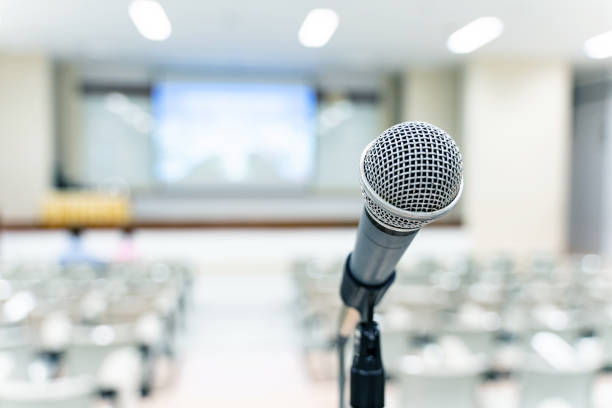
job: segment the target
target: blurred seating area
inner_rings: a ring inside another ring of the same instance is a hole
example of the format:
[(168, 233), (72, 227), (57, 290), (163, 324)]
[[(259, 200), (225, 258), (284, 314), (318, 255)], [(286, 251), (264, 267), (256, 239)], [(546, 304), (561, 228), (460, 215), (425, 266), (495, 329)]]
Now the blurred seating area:
[[(609, 374), (612, 369), (612, 279), (609, 267), (596, 254), (559, 257), (541, 255), (519, 258), (499, 255), (487, 257), (423, 258), (398, 267), (397, 280), (377, 309), (382, 335), (381, 340), (386, 373), (397, 389), (401, 407), (440, 407), (447, 406), (473, 408), (609, 407), (612, 402), (612, 385)], [(311, 374), (317, 378), (334, 378), (337, 374), (334, 345), (341, 304), (338, 293), (339, 281), (343, 260), (305, 259), (294, 262), (293, 279), (298, 296), (303, 345)], [(350, 349), (346, 351), (349, 362), (353, 353)]]
[(0, 407), (118, 407), (133, 406), (134, 402), (153, 393), (167, 381), (168, 373), (177, 354), (190, 302), (189, 297), (192, 274), (191, 268), (181, 262), (133, 262), (95, 263), (66, 259), (61, 263), (22, 262), (2, 265), (0, 276)]

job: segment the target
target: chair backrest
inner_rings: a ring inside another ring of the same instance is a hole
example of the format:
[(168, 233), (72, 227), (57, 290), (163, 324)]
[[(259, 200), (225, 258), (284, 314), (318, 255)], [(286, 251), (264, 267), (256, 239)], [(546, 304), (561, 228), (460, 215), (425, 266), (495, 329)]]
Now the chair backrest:
[(91, 400), (94, 390), (94, 384), (92, 379), (88, 377), (83, 376), (81, 377), (74, 377), (64, 378), (47, 382), (35, 383), (24, 381), (5, 381), (0, 383), (0, 406), (4, 408), (86, 408), (91, 406)]
[(473, 329), (473, 330), (456, 328), (458, 329), (450, 330), (447, 329), (439, 331), (441, 335), (453, 336), (458, 338), (474, 353), (483, 353), (490, 356), (494, 351), (494, 334), (490, 331)]
[(109, 345), (105, 346), (87, 345), (73, 345), (67, 350), (66, 361), (66, 366), (68, 375), (85, 375), (98, 377), (107, 360), (113, 357), (117, 352), (125, 350), (130, 350), (137, 354), (138, 352), (136, 345)]
[(8, 401), (0, 400), (0, 406), (3, 408), (87, 408), (92, 406), (91, 398), (88, 396), (81, 397), (57, 401)]
[(403, 356), (409, 353), (411, 340), (413, 335), (414, 334), (407, 330), (386, 330), (381, 337), (381, 350), (386, 374), (394, 377), (400, 375), (400, 361)]
[(401, 380), (401, 402), (400, 407), (405, 408), (411, 408), (415, 407), (424, 408), (439, 408), (443, 407), (464, 408), (476, 408), (476, 387), (478, 379), (477, 375), (473, 373), (450, 373), (442, 375), (434, 374), (409, 374), (403, 373)]
[(0, 380), (6, 380), (10, 379), (15, 380), (26, 380), (28, 376), (28, 367), (33, 358), (34, 353), (30, 346), (23, 345), (22, 346), (0, 349)]
[(552, 400), (560, 400), (565, 402), (573, 408), (588, 408), (592, 406), (592, 386), (595, 374), (594, 371), (581, 371), (571, 372), (536, 370), (528, 370), (522, 373), (522, 379), (521, 408), (538, 408), (547, 401)]

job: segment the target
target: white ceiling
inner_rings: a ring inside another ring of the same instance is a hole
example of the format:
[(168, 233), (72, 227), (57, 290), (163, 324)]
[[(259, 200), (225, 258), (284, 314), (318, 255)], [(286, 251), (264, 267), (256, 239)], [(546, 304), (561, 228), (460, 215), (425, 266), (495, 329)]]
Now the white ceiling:
[[(127, 14), (128, 0), (0, 0), (0, 51), (44, 51), (60, 57), (106, 59), (130, 62), (152, 62), (157, 64), (295, 68), (344, 67), (359, 69), (395, 69), (408, 65), (441, 64), (455, 63), (469, 57), (452, 55), (444, 46), (448, 35), (471, 20), (484, 15), (497, 15), (505, 22), (505, 30), (501, 37), (477, 51), (476, 55), (511, 57), (552, 57), (569, 59), (580, 64), (588, 61), (582, 54), (582, 45), (585, 39), (602, 32), (612, 30), (612, 0), (378, 0), (337, 0), (324, 2), (307, 0), (258, 0), (242, 1), (160, 0), (173, 24), (173, 33), (169, 40), (160, 43), (148, 41), (139, 35)], [(307, 12), (314, 7), (332, 7), (340, 15), (340, 25), (335, 35), (327, 46), (321, 49), (305, 49), (297, 41), (297, 31)]]

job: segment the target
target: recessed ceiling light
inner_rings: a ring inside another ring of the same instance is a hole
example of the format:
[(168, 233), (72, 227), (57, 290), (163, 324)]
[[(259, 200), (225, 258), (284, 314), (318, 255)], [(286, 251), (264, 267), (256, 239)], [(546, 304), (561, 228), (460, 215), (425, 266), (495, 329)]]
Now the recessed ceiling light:
[(170, 22), (162, 6), (157, 2), (153, 0), (133, 0), (130, 4), (128, 10), (129, 15), (140, 34), (147, 39), (155, 41), (162, 41), (168, 39), (172, 30)]
[(337, 28), (339, 21), (337, 13), (330, 9), (313, 9), (308, 14), (304, 20), (299, 30), (298, 37), (302, 45), (306, 47), (314, 47), (312, 48), (322, 47), (327, 44), (333, 35)]
[(472, 52), (499, 37), (503, 30), (503, 23), (498, 17), (481, 17), (469, 23), (449, 36), (447, 43), (447, 47), (451, 52), (459, 54), (464, 54)]
[(587, 56), (594, 59), (602, 59), (607, 58), (612, 56), (612, 30), (598, 35), (591, 38), (584, 42), (584, 51)]

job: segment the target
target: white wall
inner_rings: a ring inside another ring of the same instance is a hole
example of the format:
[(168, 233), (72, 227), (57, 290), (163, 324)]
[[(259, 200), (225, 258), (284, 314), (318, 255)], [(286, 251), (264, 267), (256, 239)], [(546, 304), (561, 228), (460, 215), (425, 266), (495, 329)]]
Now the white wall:
[(402, 92), (403, 102), (402, 120), (417, 120), (431, 123), (447, 131), (458, 143), (460, 138), (460, 125), (458, 104), (459, 92), (458, 70), (454, 69), (435, 69), (431, 70), (412, 70), (405, 73), (403, 77), (403, 88)]
[(571, 79), (569, 67), (564, 63), (553, 61), (512, 61), (476, 60), (467, 64), (464, 75), (463, 126), (465, 169), (465, 222), (477, 251), (501, 250), (519, 253), (539, 251), (561, 252), (567, 249), (569, 168), (569, 140)]
[(46, 57), (37, 55), (29, 56), (0, 56), (0, 216), (11, 221), (32, 221), (38, 217), (43, 199), (51, 184), (52, 174), (53, 125), (52, 96), (52, 71), (50, 62)]

